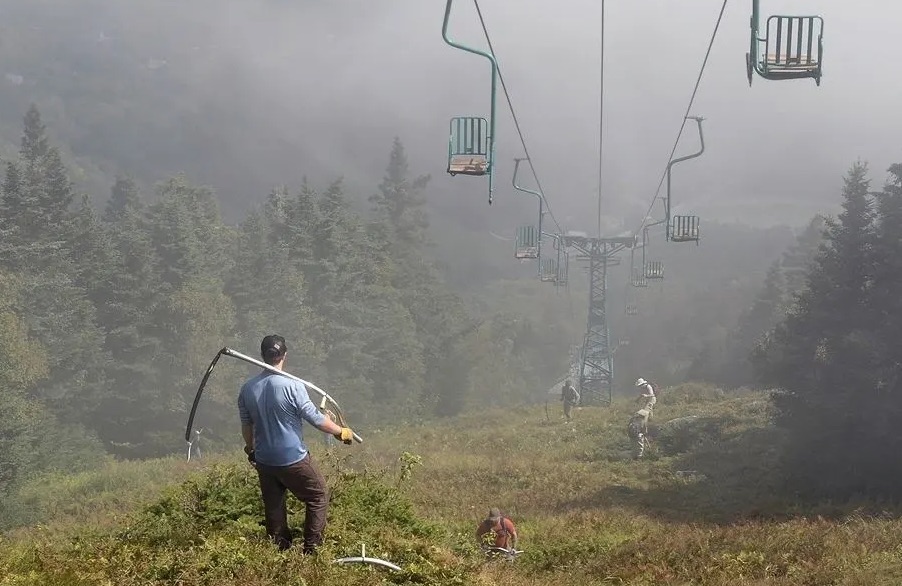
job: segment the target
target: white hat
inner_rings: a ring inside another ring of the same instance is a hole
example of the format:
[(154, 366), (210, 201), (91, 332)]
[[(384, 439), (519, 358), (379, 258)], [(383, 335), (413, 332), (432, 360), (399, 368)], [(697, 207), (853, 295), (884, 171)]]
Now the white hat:
[(636, 382), (636, 386), (641, 386), (647, 384), (647, 381), (644, 379), (640, 377)]

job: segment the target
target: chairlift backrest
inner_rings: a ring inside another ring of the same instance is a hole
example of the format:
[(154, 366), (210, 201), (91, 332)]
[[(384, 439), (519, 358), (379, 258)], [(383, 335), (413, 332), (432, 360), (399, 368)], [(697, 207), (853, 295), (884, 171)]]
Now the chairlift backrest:
[(516, 237), (515, 258), (520, 259), (536, 259), (539, 255), (539, 235), (538, 230), (535, 226), (530, 225), (518, 227)]
[(630, 283), (633, 287), (647, 287), (647, 281), (644, 273), (637, 269), (633, 271)]
[(645, 277), (648, 279), (664, 279), (664, 265), (663, 261), (648, 261), (645, 265)]
[(556, 259), (552, 258), (542, 258), (540, 261), (540, 280), (544, 282), (554, 282), (557, 276), (557, 272), (558, 272)]
[(452, 175), (460, 174), (481, 176), (489, 172), (491, 165), (489, 143), (488, 121), (484, 118), (476, 117), (456, 117), (451, 119), (450, 127), (448, 173)]
[(560, 287), (568, 285), (569, 261), (569, 253), (566, 251), (560, 251), (559, 256), (560, 260), (557, 264), (556, 278), (554, 282), (555, 285)]
[(782, 16), (776, 15), (768, 17), (765, 44), (765, 57), (764, 62), (766, 69), (770, 72), (778, 72), (783, 69), (802, 71), (806, 71), (818, 66), (820, 62), (822, 18), (813, 16)]
[(751, 86), (754, 73), (766, 79), (779, 80), (813, 78), (819, 86), (822, 74), (823, 40), (823, 19), (819, 16), (799, 16), (777, 15), (769, 16), (764, 24), (764, 30), (760, 32), (759, 13), (759, 0), (753, 0), (751, 23), (751, 41), (746, 64), (748, 80)]
[(698, 242), (700, 237), (699, 228), (700, 220), (698, 216), (673, 216), (670, 229), (670, 241), (679, 242), (693, 241)]

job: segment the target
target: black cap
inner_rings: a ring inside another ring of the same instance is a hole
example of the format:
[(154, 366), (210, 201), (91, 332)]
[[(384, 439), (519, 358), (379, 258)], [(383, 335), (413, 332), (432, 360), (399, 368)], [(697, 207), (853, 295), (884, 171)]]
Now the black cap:
[(261, 341), (261, 354), (264, 360), (275, 360), (285, 354), (288, 348), (284, 337), (277, 335), (268, 335)]

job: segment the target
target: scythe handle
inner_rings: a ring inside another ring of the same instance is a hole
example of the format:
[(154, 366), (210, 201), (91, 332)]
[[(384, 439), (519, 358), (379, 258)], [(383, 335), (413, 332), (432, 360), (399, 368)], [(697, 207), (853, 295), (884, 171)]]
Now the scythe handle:
[[(221, 350), (221, 353), (240, 359), (260, 367), (264, 369), (283, 376), (301, 383), (319, 394), (324, 399), (333, 405), (339, 413), (342, 411), (338, 403), (327, 393), (312, 383), (286, 372), (230, 348), (226, 347)], [(362, 438), (354, 431), (353, 438), (358, 444), (363, 442)]]

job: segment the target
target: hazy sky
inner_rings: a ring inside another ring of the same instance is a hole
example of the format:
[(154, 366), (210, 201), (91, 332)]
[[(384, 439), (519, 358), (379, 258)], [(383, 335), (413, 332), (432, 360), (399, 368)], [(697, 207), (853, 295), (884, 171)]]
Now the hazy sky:
[[(887, 165), (902, 158), (901, 79), (893, 72), (902, 55), (896, 36), (902, 8), (884, 0), (762, 1), (762, 13), (821, 14), (825, 20), (824, 77), (820, 88), (811, 80), (777, 82), (756, 78), (749, 88), (744, 66), (751, 1), (730, 1), (692, 113), (705, 116), (706, 154), (674, 170), (674, 207), (709, 218), (800, 222), (814, 211), (836, 203), (843, 171), (858, 157), (869, 161), (877, 184), (882, 183)], [(386, 144), (398, 133), (410, 146), (413, 167), (434, 174), (437, 186), (452, 190), (457, 198), (484, 200), (484, 180), (446, 177), (444, 170), (448, 118), (454, 115), (488, 115), (489, 68), (483, 59), (449, 48), (441, 39), (443, 0), (356, 0), (290, 7), (283, 1), (217, 15), (223, 55), (251, 62), (262, 94), (286, 113), (297, 103), (301, 119), (329, 118), (314, 137), (322, 162), (350, 160), (375, 173), (384, 165), (384, 151), (371, 152), (371, 144)], [(599, 89), (599, 0), (483, 0), (481, 6), (535, 163), (557, 217), (574, 229), (595, 231)], [(614, 219), (628, 212), (624, 204), (647, 205), (660, 177), (721, 4), (720, 0), (607, 0), (604, 205)], [(508, 188), (513, 156), (522, 156), (504, 99), (498, 92), (498, 199), (515, 197)], [(452, 36), (484, 47), (472, 1), (456, 0), (452, 16)], [(697, 138), (689, 126), (678, 154), (695, 147)]]
[[(393, 136), (399, 135), (408, 147), (413, 171), (433, 174), (433, 191), (447, 210), (485, 206), (486, 180), (445, 174), (448, 121), (454, 115), (488, 115), (489, 69), (484, 59), (448, 47), (440, 37), (445, 0), (199, 0), (190, 4), (168, 0), (128, 3), (86, 0), (82, 9), (98, 13), (81, 34), (87, 44), (103, 42), (115, 54), (117, 39), (128, 37), (149, 48), (146, 60), (165, 60), (205, 93), (202, 102), (184, 106), (197, 120), (226, 97), (237, 140), (227, 140), (219, 164), (228, 169), (240, 160), (254, 181), (295, 183), (308, 173), (322, 183), (338, 173), (370, 190), (379, 182)], [(882, 184), (888, 164), (902, 160), (902, 81), (896, 72), (902, 49), (896, 38), (902, 7), (886, 0), (762, 0), (762, 13), (821, 14), (825, 21), (824, 77), (820, 88), (811, 80), (769, 81), (756, 77), (750, 89), (743, 64), (749, 41), (750, 0), (730, 0), (692, 114), (705, 116), (706, 153), (674, 169), (674, 210), (729, 221), (802, 224), (813, 212), (836, 209), (843, 172), (858, 158), (869, 161), (876, 187)], [(598, 161), (600, 0), (482, 0), (481, 6), (534, 161), (557, 218), (569, 229), (595, 232)], [(633, 227), (650, 201), (673, 143), (722, 0), (607, 0), (604, 208), (609, 233)], [(509, 188), (514, 156), (523, 156), (502, 92), (498, 92), (497, 205), (483, 210), (501, 232), (530, 217), (534, 204)], [(450, 33), (460, 41), (485, 47), (472, 0), (455, 0)], [(695, 148), (697, 140), (693, 125), (687, 127), (678, 155)], [(51, 12), (55, 0), (39, 0)], [(174, 115), (161, 105), (159, 116)]]

